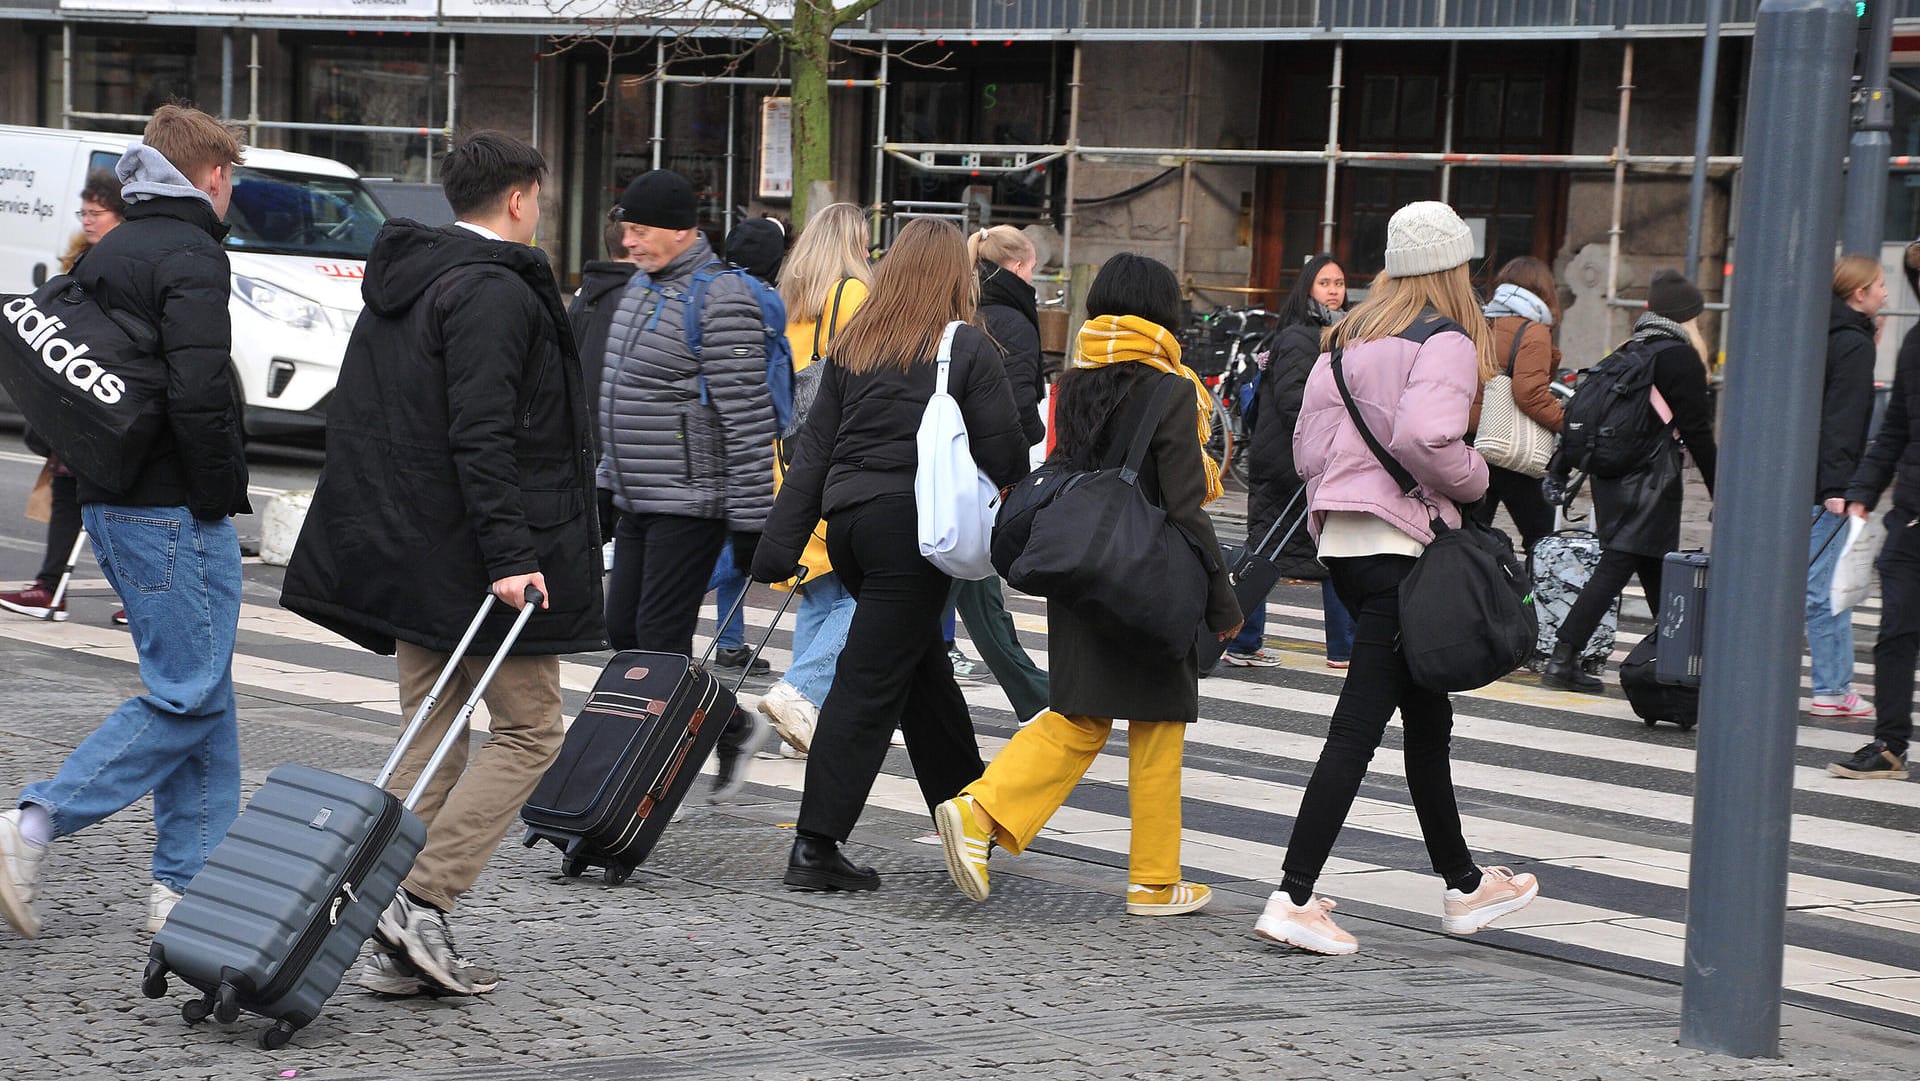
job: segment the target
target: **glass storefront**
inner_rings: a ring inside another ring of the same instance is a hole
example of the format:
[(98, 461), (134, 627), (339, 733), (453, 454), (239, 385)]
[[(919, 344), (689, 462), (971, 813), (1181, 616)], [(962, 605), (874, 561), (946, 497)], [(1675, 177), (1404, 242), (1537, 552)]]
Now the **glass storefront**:
[[(144, 116), (171, 100), (193, 100), (196, 95), (196, 62), (195, 31), (188, 29), (116, 27), (106, 34), (74, 30), (72, 63), (73, 81), (72, 108), (76, 111)], [(42, 37), (43, 126), (63, 127), (62, 35), (55, 31)], [(140, 132), (142, 121), (74, 120), (72, 127), (90, 130)]]
[[(293, 121), (308, 123), (357, 124), (422, 128), (445, 122), (444, 38), (426, 35), (396, 35), (374, 42), (351, 40), (345, 35), (287, 35), (293, 68)], [(430, 156), (442, 152), (438, 137), (364, 132), (300, 131), (290, 133), (289, 144), (295, 150), (341, 161), (368, 177), (418, 181), (430, 179)]]

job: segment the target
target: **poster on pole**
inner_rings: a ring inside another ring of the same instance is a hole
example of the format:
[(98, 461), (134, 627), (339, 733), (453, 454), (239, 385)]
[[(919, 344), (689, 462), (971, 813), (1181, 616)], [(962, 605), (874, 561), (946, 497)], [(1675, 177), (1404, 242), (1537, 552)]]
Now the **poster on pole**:
[(758, 197), (762, 199), (789, 199), (793, 198), (794, 174), (792, 154), (792, 98), (770, 96), (763, 99), (761, 107), (761, 134)]

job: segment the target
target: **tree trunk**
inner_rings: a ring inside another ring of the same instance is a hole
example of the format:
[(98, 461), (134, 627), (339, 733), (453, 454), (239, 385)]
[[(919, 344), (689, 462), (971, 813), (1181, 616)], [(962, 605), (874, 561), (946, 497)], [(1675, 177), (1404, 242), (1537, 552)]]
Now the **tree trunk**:
[(836, 22), (831, 0), (796, 0), (787, 51), (791, 69), (793, 188), (793, 225), (802, 228), (810, 211), (811, 188), (816, 181), (832, 181), (831, 113), (828, 84), (831, 38)]

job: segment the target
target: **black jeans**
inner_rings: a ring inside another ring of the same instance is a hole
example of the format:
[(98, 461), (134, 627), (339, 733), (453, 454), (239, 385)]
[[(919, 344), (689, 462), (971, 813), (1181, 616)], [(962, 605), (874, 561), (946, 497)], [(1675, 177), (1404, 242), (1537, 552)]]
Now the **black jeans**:
[(80, 507), (77, 498), (77, 481), (72, 475), (51, 477), (51, 510), (47, 533), (47, 548), (42, 566), (36, 577), (37, 584), (51, 593), (67, 570), (67, 560), (72, 553), (82, 527)]
[(1519, 539), (1522, 552), (1530, 552), (1534, 544), (1542, 537), (1553, 531), (1554, 515), (1552, 506), (1542, 492), (1540, 479), (1489, 465), (1489, 485), (1486, 495), (1475, 510), (1475, 517), (1483, 524), (1491, 526), (1499, 505), (1504, 504), (1521, 534)]
[(1604, 549), (1592, 574), (1556, 634), (1556, 644), (1570, 646), (1577, 652), (1584, 648), (1607, 611), (1621, 594), (1629, 579), (1637, 573), (1652, 613), (1657, 617), (1661, 600), (1662, 558)]
[(797, 826), (803, 832), (843, 842), (856, 824), (886, 755), (892, 731), (899, 727), (928, 809), (955, 796), (984, 772), (969, 714), (946, 653), (941, 626), (951, 579), (918, 554), (915, 502), (911, 495), (880, 497), (837, 513), (828, 523), (827, 548), (833, 567), (857, 602), (847, 638), (807, 756), (805, 785)]
[(1912, 702), (1916, 660), (1920, 655), (1920, 516), (1909, 510), (1894, 508), (1887, 517), (1888, 539), (1875, 565), (1880, 575), (1882, 598), (1881, 621), (1873, 652), (1876, 720), (1875, 737), (1904, 758), (1912, 735)]
[(1448, 695), (1414, 686), (1396, 642), (1399, 634), (1398, 588), (1416, 561), (1408, 556), (1380, 555), (1326, 560), (1336, 592), (1357, 623), (1351, 665), (1330, 722), (1327, 740), (1303, 797), (1283, 865), (1285, 881), (1309, 888), (1321, 871), (1395, 709), (1401, 713), (1406, 780), (1434, 871), (1451, 883), (1472, 874), (1476, 868), (1464, 839), (1451, 779), (1449, 753), (1452, 713)]

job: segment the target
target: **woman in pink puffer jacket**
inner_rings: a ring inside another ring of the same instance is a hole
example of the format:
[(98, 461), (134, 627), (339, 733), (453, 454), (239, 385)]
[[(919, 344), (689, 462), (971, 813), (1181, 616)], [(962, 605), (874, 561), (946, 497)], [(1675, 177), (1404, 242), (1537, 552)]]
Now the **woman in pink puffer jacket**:
[(1414, 686), (1399, 647), (1398, 589), (1432, 537), (1431, 519), (1461, 525), (1459, 506), (1482, 498), (1489, 484), (1487, 463), (1465, 441), (1470, 409), (1481, 383), (1495, 373), (1491, 336), (1465, 267), (1473, 252), (1472, 234), (1444, 203), (1420, 202), (1400, 209), (1389, 222), (1385, 265), (1365, 302), (1328, 333), (1327, 345), (1341, 354), (1342, 373), (1366, 428), (1419, 485), (1411, 495), (1403, 493), (1355, 425), (1334, 377), (1330, 354), (1321, 356), (1309, 377), (1294, 438), (1295, 463), (1307, 485), (1311, 528), (1338, 595), (1357, 621), (1352, 663), (1287, 847), (1282, 880), (1255, 926), (1259, 935), (1319, 953), (1352, 954), (1359, 944), (1329, 917), (1334, 901), (1312, 895), (1317, 880), (1393, 713), (1403, 716), (1406, 780), (1435, 872), (1444, 879), (1442, 929), (1464, 935), (1530, 903), (1539, 891), (1534, 876), (1475, 864), (1464, 839), (1450, 774), (1451, 703), (1446, 694)]

